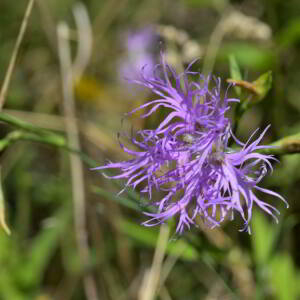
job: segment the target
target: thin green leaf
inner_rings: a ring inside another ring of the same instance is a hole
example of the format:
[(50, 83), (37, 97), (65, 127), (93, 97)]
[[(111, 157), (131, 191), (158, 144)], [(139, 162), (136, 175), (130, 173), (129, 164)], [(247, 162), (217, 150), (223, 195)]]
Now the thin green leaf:
[(252, 217), (252, 222), (253, 234), (251, 235), (252, 239), (252, 244), (254, 255), (255, 262), (260, 266), (266, 264), (269, 258), (273, 248), (275, 239), (277, 235), (277, 231), (278, 229), (268, 222), (265, 216), (261, 213), (255, 210)]
[(282, 254), (275, 256), (271, 263), (271, 278), (270, 276), (272, 286), (276, 293), (276, 299), (280, 300), (284, 300), (297, 299), (297, 296), (299, 296), (298, 287), (298, 279), (296, 275), (295, 268), (291, 256), (288, 254)]
[[(229, 55), (229, 59), (230, 73), (231, 78), (235, 80), (242, 80), (242, 77), (240, 69), (236, 59), (234, 55), (230, 54), (232, 55)], [(238, 86), (234, 86), (235, 91), (238, 96), (241, 96), (241, 88)]]
[(271, 88), (272, 86), (272, 73), (273, 72), (269, 71), (259, 76), (259, 78), (253, 82), (252, 83), (256, 91), (256, 94), (254, 99), (251, 99), (251, 103), (258, 102), (264, 99), (267, 94)]
[(20, 268), (20, 278), (22, 283), (28, 286), (38, 285), (41, 281), (46, 268), (48, 264), (50, 259), (58, 245), (60, 236), (65, 231), (66, 225), (70, 222), (71, 218), (71, 210), (69, 205), (64, 205), (60, 210), (52, 219), (52, 222), (54, 222), (53, 226), (44, 228), (31, 243), (31, 248), (23, 264)]

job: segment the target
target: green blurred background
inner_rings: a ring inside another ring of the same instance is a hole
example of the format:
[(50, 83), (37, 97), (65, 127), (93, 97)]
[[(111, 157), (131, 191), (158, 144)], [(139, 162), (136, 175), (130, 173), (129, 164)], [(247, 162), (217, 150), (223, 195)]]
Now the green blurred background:
[[(127, 85), (120, 75), (120, 65), (131, 57), (134, 63), (136, 53), (128, 53), (125, 40), (128, 33), (150, 28), (159, 36), (148, 49), (155, 61), (160, 50), (164, 49), (167, 59), (179, 72), (191, 60), (199, 58), (194, 68), (208, 73), (212, 72), (222, 78), (224, 89), (226, 79), (230, 78), (229, 55), (235, 56), (244, 80), (251, 81), (271, 69), (273, 76), (272, 88), (264, 99), (244, 114), (237, 130), (238, 137), (245, 141), (254, 129), (272, 124), (264, 143), (268, 143), (300, 131), (300, 0), (246, 0), (240, 1), (212, 0), (87, 0), (83, 2), (90, 19), (93, 40), (92, 51), (82, 76), (73, 82), (74, 98), (81, 151), (80, 158), (83, 163), (70, 161), (70, 154), (60, 142), (66, 135), (65, 117), (68, 113), (64, 108), (56, 25), (63, 20), (69, 25), (72, 58), (76, 57), (79, 41), (73, 10), (76, 0), (35, 0), (12, 76), (2, 114), (6, 114), (24, 122), (18, 127), (33, 134), (7, 144), (8, 137), (18, 126), (15, 121), (1, 123), (1, 181), (5, 206), (5, 217), (12, 234), (0, 231), (0, 300), (58, 300), (81, 299), (92, 300), (159, 299), (163, 300), (230, 299), (274, 299), (285, 300), (300, 299), (300, 220), (299, 209), (300, 155), (296, 154), (281, 156), (272, 175), (265, 179), (262, 186), (271, 188), (285, 197), (291, 206), (288, 210), (269, 196), (262, 199), (275, 205), (281, 212), (279, 225), (255, 210), (252, 223), (252, 235), (240, 233), (241, 223), (237, 220), (225, 224), (222, 228), (210, 230), (202, 224), (180, 237), (174, 235), (174, 224), (170, 223), (168, 228), (146, 228), (139, 225), (146, 218), (141, 214), (143, 201), (138, 192), (129, 191), (117, 196), (123, 184), (110, 181), (89, 168), (106, 163), (107, 159), (115, 161), (127, 159), (118, 143), (117, 132), (153, 126), (164, 116), (157, 114), (146, 121), (137, 118), (126, 120), (121, 124), (124, 114), (153, 96)], [(4, 79), (28, 1), (16, 1), (0, 0), (0, 84)], [(79, 174), (78, 187), (73, 179)]]

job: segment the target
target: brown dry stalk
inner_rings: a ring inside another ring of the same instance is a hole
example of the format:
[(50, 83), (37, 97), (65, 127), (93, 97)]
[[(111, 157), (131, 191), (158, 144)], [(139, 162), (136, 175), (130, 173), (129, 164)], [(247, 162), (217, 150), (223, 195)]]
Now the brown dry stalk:
[(4, 105), (11, 78), (16, 62), (16, 60), (20, 47), (21, 43), (24, 37), (25, 33), (28, 23), (29, 17), (33, 8), (34, 0), (29, 0), (23, 19), (17, 39), (13, 50), (7, 70), (5, 76), (0, 93), (0, 111)]

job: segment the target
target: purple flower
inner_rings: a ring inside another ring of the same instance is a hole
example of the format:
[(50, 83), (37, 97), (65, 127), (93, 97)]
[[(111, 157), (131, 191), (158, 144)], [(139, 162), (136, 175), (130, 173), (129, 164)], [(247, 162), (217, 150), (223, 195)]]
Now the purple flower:
[[(225, 114), (230, 108), (229, 103), (239, 100), (228, 98), (227, 93), (221, 98), (221, 82), (219, 78), (205, 77), (197, 72), (191, 72), (192, 63), (182, 74), (177, 74), (170, 66), (166, 64), (162, 55), (161, 64), (154, 67), (153, 74), (149, 75), (142, 71), (140, 78), (131, 81), (150, 89), (158, 98), (150, 101), (129, 113), (130, 114), (142, 109), (148, 110), (140, 117), (147, 117), (162, 107), (167, 108), (169, 113), (163, 121), (154, 129), (139, 130), (131, 139), (132, 144), (139, 150), (130, 150), (121, 143), (123, 150), (132, 156), (131, 160), (115, 163), (110, 163), (95, 169), (120, 169), (120, 174), (108, 178), (126, 180), (125, 188), (130, 187), (135, 189), (139, 186), (140, 192), (148, 194), (150, 204), (157, 208), (155, 213), (144, 212), (150, 218), (142, 224), (148, 226), (160, 225), (175, 215), (178, 219), (176, 232), (181, 233), (186, 229), (196, 224), (196, 218), (202, 218), (209, 227), (219, 226), (226, 219), (234, 217), (236, 213), (240, 215), (245, 225), (243, 229), (250, 233), (249, 223), (251, 219), (253, 206), (258, 206), (277, 220), (276, 216), (279, 212), (276, 208), (258, 198), (256, 191), (277, 197), (287, 204), (283, 197), (272, 191), (258, 186), (268, 169), (272, 171), (271, 161), (275, 160), (273, 156), (261, 154), (255, 151), (269, 147), (259, 145), (268, 127), (263, 132), (257, 139), (251, 142), (256, 131), (252, 135), (247, 143), (242, 143), (232, 134), (230, 121)], [(163, 198), (158, 201), (152, 199), (153, 190), (164, 192)], [(237, 147), (229, 147), (230, 140), (235, 143)]]
[(149, 75), (155, 64), (155, 56), (153, 52), (153, 46), (158, 38), (158, 37), (154, 30), (150, 25), (138, 31), (133, 32), (129, 32), (126, 37), (125, 46), (127, 54), (124, 56), (120, 62), (119, 71), (120, 77), (123, 81), (124, 78), (136, 78), (139, 76), (141, 68), (145, 68), (145, 72)]

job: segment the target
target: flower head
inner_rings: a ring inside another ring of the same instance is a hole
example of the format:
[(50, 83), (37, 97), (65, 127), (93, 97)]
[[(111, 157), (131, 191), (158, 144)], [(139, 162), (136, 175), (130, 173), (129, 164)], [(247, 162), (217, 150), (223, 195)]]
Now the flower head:
[[(139, 188), (141, 192), (148, 194), (150, 203), (157, 209), (154, 213), (144, 212), (150, 218), (142, 224), (148, 226), (158, 225), (175, 216), (178, 217), (177, 232), (182, 233), (184, 229), (196, 224), (196, 218), (201, 217), (209, 227), (219, 226), (226, 218), (233, 218), (236, 212), (241, 216), (245, 225), (243, 229), (250, 231), (249, 223), (251, 219), (253, 206), (256, 205), (276, 219), (277, 209), (257, 197), (256, 191), (274, 196), (282, 200), (286, 203), (283, 197), (273, 191), (259, 187), (259, 183), (266, 174), (268, 169), (272, 171), (271, 161), (275, 160), (273, 156), (261, 154), (255, 151), (269, 147), (259, 145), (268, 127), (263, 132), (257, 139), (251, 142), (254, 133), (246, 144), (240, 141), (232, 134), (230, 121), (226, 116), (226, 112), (230, 109), (229, 102), (239, 101), (228, 97), (227, 92), (221, 97), (221, 82), (219, 78), (206, 77), (197, 72), (191, 72), (192, 63), (182, 74), (177, 74), (164, 60), (162, 55), (161, 64), (156, 66), (150, 76), (142, 71), (139, 79), (135, 79), (131, 81), (150, 89), (158, 98), (148, 102), (133, 110), (130, 114), (142, 109), (148, 110), (140, 117), (146, 118), (162, 107), (167, 108), (169, 113), (163, 121), (154, 129), (139, 130), (131, 140), (138, 150), (130, 150), (121, 143), (123, 150), (132, 156), (131, 160), (116, 163), (112, 163), (96, 168), (101, 170), (115, 168), (120, 169), (120, 174), (110, 177), (114, 179), (126, 179), (125, 187)], [(164, 192), (163, 198), (158, 201), (152, 199), (152, 190)], [(229, 147), (229, 141), (233, 141), (239, 148)]]
[(155, 56), (153, 52), (153, 46), (158, 38), (153, 27), (149, 26), (136, 31), (131, 31), (127, 33), (125, 43), (125, 48), (127, 53), (120, 62), (119, 71), (120, 77), (123, 81), (124, 78), (137, 78), (139, 75), (141, 69), (144, 67), (149, 76), (151, 71), (155, 64)]

